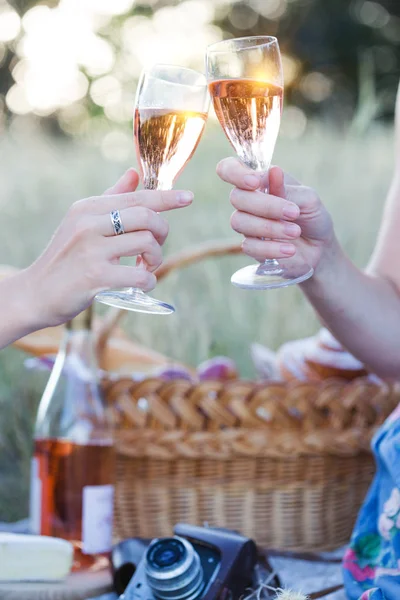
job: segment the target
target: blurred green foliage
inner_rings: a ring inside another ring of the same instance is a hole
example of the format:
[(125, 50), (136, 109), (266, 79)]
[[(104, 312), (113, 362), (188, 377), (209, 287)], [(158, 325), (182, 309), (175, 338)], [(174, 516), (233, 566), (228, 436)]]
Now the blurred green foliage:
[[(218, 30), (223, 38), (263, 34), (277, 35), (286, 60), (284, 64), (287, 76), (286, 89), (286, 101), (299, 107), (307, 114), (315, 114), (339, 122), (346, 123), (360, 112), (370, 118), (391, 118), (393, 114), (394, 98), (400, 74), (400, 2), (396, 0), (197, 0), (182, 2), (175, 0), (137, 0), (124, 14), (115, 14), (105, 27), (96, 32), (110, 44), (117, 58), (121, 55), (121, 34), (124, 24), (129, 18), (141, 16), (149, 21), (166, 8), (187, 4), (190, 18), (190, 7), (204, 3), (210, 13), (209, 24)], [(0, 106), (8, 117), (12, 116), (6, 101), (7, 93), (14, 82), (14, 71), (19, 59), (17, 39), (4, 43), (5, 48), (0, 64)], [(91, 85), (97, 77), (81, 67), (88, 81), (88, 91), (81, 103), (88, 118), (101, 117), (105, 108), (96, 102), (90, 93)], [(58, 6), (57, 0), (7, 0), (21, 17), (35, 5)], [(61, 124), (61, 130), (72, 134), (74, 129), (64, 125), (57, 109), (42, 116), (48, 123)], [(22, 39), (25, 33), (22, 29), (18, 39)], [(138, 75), (132, 72), (132, 80)], [(132, 37), (136, 33), (133, 26)]]
[[(359, 0), (291, 0), (279, 18), (269, 18), (271, 3), (279, 10), (283, 3), (266, 0), (236, 2), (228, 13), (215, 20), (226, 32), (227, 37), (269, 32), (279, 38), (282, 51), (300, 61), (301, 65), (300, 72), (287, 94), (292, 102), (310, 112), (324, 112), (326, 108), (333, 109), (336, 117), (351, 116), (357, 103), (361, 75), (367, 75), (359, 69), (365, 57), (370, 64), (370, 75), (373, 79), (378, 92), (381, 115), (393, 115), (394, 97), (400, 73), (400, 2), (388, 0), (374, 2)], [(333, 81), (332, 93), (323, 102), (313, 101), (312, 93), (307, 95), (307, 86), (298, 86), (299, 78), (310, 72), (320, 72)]]

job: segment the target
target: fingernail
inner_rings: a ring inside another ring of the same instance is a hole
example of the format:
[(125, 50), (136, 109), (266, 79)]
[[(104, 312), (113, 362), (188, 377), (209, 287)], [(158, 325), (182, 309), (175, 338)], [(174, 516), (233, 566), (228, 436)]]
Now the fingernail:
[(248, 175), (244, 176), (244, 180), (245, 184), (253, 188), (254, 188), (260, 184), (260, 179), (258, 176), (249, 174), (251, 175)]
[(280, 247), (282, 254), (285, 254), (290, 256), (294, 254), (296, 249), (295, 250), (295, 246), (291, 244), (281, 244)]
[(297, 205), (290, 203), (292, 204), (286, 204), (283, 209), (283, 216), (287, 218), (294, 219), (298, 217), (300, 213), (299, 207)]
[(300, 228), (297, 224), (293, 223), (285, 223), (284, 226), (284, 232), (288, 235), (292, 237), (297, 237), (301, 233), (301, 229)]
[(183, 191), (185, 192), (179, 192), (177, 195), (177, 199), (179, 204), (183, 206), (191, 203), (194, 197), (194, 193), (187, 191)]

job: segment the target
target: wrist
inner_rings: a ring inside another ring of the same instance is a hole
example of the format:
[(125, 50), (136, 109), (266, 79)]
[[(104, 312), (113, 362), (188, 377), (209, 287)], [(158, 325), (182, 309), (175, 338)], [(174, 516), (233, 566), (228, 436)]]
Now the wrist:
[(0, 349), (5, 347), (38, 328), (35, 310), (30, 306), (29, 297), (26, 293), (26, 279), (24, 271), (21, 271), (6, 278), (0, 282), (0, 313), (2, 317), (2, 326), (0, 329)]
[(320, 248), (320, 257), (317, 264), (314, 268), (314, 273), (312, 277), (300, 285), (303, 291), (317, 293), (319, 290), (323, 296), (329, 288), (331, 284), (337, 285), (340, 280), (348, 260), (343, 251), (334, 233), (331, 238), (324, 243)]
[(20, 337), (48, 326), (39, 298), (40, 282), (36, 280), (32, 267), (22, 270), (10, 280), (10, 288), (11, 292), (10, 297), (12, 303), (13, 317), (19, 329)]

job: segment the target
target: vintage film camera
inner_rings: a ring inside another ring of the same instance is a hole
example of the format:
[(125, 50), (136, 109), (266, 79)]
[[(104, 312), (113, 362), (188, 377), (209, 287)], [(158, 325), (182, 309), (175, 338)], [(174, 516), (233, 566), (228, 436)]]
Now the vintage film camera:
[[(133, 551), (134, 556), (143, 555), (136, 565), (131, 558), (130, 567), (134, 572), (125, 590), (119, 598), (123, 600), (236, 600), (246, 595), (254, 582), (254, 572), (257, 561), (257, 549), (253, 541), (234, 532), (224, 529), (193, 526), (180, 524), (175, 527), (173, 537), (161, 538), (152, 541), (142, 555), (142, 548), (136, 544)], [(121, 574), (125, 567), (124, 577), (128, 574), (127, 564), (120, 560), (120, 567), (113, 572), (117, 579)]]

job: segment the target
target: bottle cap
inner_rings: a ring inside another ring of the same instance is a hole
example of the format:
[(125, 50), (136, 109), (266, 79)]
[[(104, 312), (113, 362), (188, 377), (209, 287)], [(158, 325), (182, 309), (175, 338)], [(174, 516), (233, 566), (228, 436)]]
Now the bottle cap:
[(67, 322), (66, 327), (70, 330), (90, 330), (92, 322), (93, 309), (92, 305), (79, 314), (73, 319)]

